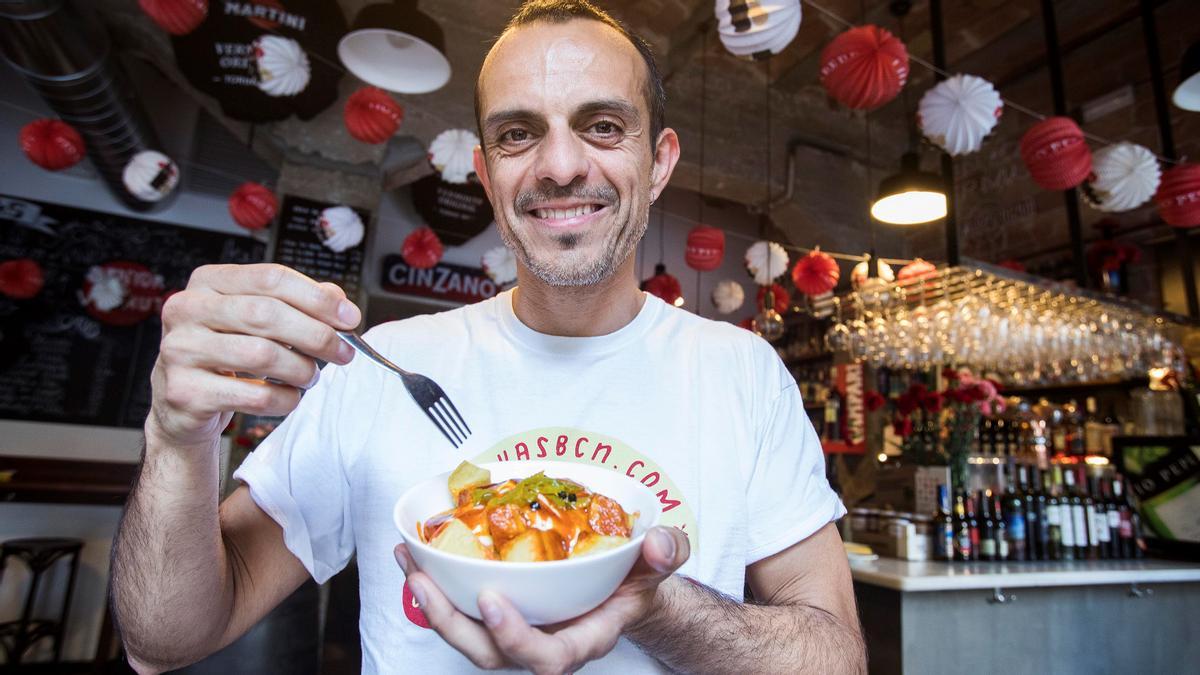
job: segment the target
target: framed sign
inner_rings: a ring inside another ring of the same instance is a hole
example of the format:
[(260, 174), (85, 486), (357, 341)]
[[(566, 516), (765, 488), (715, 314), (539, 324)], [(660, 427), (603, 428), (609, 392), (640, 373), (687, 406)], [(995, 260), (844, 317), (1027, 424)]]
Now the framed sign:
[(351, 209), (359, 218), (363, 226), (363, 235), (358, 243), (342, 251), (335, 251), (323, 243), (321, 222), (322, 212), (337, 205), (286, 194), (283, 199), (279, 215), (272, 261), (286, 265), (316, 280), (332, 282), (342, 287), (353, 302), (361, 290), (362, 271), (370, 217), (370, 213), (361, 209)]
[(822, 444), (825, 453), (865, 454), (867, 444), (867, 423), (864, 397), (865, 387), (865, 373), (863, 364), (845, 364), (831, 366), (832, 397), (836, 396), (841, 404), (837, 406), (838, 416), (836, 422), (838, 429), (838, 438), (834, 440), (825, 440)]
[(445, 244), (454, 246), (463, 244), (484, 231), (493, 221), (493, 211), (485, 191), (479, 183), (472, 181), (460, 185), (442, 180), (439, 173), (434, 173), (413, 183), (411, 187), (414, 208), (421, 217), (438, 235)]
[(383, 260), (383, 273), (380, 286), (386, 291), (398, 294), (425, 297), (452, 302), (468, 304), (491, 298), (498, 292), (499, 288), (481, 269), (443, 263), (427, 269), (410, 268), (399, 255), (388, 255)]
[(1143, 519), (1159, 537), (1169, 540), (1184, 541), (1200, 544), (1200, 441), (1181, 436), (1118, 436), (1113, 439), (1114, 456), (1118, 468), (1125, 477), (1130, 490), (1137, 499), (1138, 509)]
[(19, 262), (31, 271), (24, 287), (11, 287), (12, 279), (0, 293), (0, 418), (124, 427), (141, 427), (150, 405), (149, 375), (157, 356), (161, 333), (160, 310), (165, 297), (185, 287), (194, 269), (208, 263), (249, 263), (263, 260), (264, 245), (249, 237), (206, 231), (0, 195), (0, 263)]

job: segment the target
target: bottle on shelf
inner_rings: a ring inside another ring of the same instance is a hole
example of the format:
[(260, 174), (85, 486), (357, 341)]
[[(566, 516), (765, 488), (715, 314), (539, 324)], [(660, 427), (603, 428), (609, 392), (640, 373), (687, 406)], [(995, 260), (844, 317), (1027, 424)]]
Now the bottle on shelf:
[(1012, 538), (1007, 526), (1006, 521), (1002, 514), (1003, 508), (1001, 494), (989, 495), (989, 499), (993, 501), (993, 510), (995, 514), (995, 536), (997, 544), (997, 552), (996, 559), (1002, 561), (1014, 560), (1013, 553), (1013, 549), (1011, 545)]
[(987, 489), (980, 492), (979, 546), (979, 559), (983, 561), (996, 561), (998, 557), (998, 547), (996, 522), (993, 518), (992, 511), (994, 497), (991, 489)]
[[(1066, 560), (1076, 560), (1077, 546), (1076, 522), (1072, 500), (1072, 494), (1073, 478), (1068, 478), (1071, 474), (1062, 472), (1062, 467), (1056, 465), (1054, 469), (1055, 479), (1055, 488), (1058, 494), (1059, 510), (1061, 522), (1061, 545), (1060, 556), (1055, 559)], [(1081, 504), (1080, 506), (1079, 525), (1082, 526), (1083, 515)], [(1087, 534), (1081, 531), (1084, 538)]]
[(1122, 428), (1121, 423), (1113, 411), (1112, 406), (1109, 406), (1101, 422), (1102, 426), (1102, 446), (1101, 451), (1104, 456), (1110, 458), (1113, 456), (1113, 438), (1122, 434)]
[(1084, 560), (1089, 557), (1089, 537), (1087, 524), (1088, 518), (1088, 512), (1085, 508), (1084, 501), (1076, 484), (1076, 475), (1070, 466), (1063, 472), (1066, 480), (1066, 490), (1071, 518), (1071, 524), (1074, 547), (1073, 559)]
[(1009, 559), (1019, 561), (1027, 560), (1026, 542), (1027, 538), (1027, 521), (1024, 498), (1016, 490), (1017, 478), (1015, 459), (1010, 456), (1008, 462), (1008, 473), (1003, 502), (1003, 513), (1009, 544)]
[(1087, 546), (1087, 559), (1098, 559), (1100, 542), (1097, 526), (1095, 502), (1089, 491), (1088, 484), (1084, 466), (1075, 467), (1078, 474), (1077, 479), (1077, 486), (1084, 506), (1085, 520), (1088, 533)]
[(976, 508), (973, 496), (968, 493), (966, 497), (966, 516), (970, 538), (972, 555), (971, 560), (978, 560), (980, 548), (980, 533), (979, 524), (976, 515)]
[(1012, 419), (1007, 422), (1007, 428), (1005, 436), (1005, 441), (1004, 454), (1009, 457), (1019, 456), (1020, 452), (1020, 434), (1021, 426), (1019, 420)]
[(834, 441), (840, 440), (840, 412), (841, 396), (835, 391), (831, 391), (825, 403), (824, 412), (824, 427), (822, 435), (823, 440)]
[(1118, 540), (1118, 547), (1121, 558), (1134, 558), (1136, 547), (1132, 524), (1132, 517), (1133, 509), (1129, 504), (1124, 492), (1124, 477), (1116, 476), (1112, 484), (1114, 501), (1117, 507), (1119, 523)]
[(955, 530), (954, 519), (951, 514), (949, 491), (948, 486), (941, 483), (938, 487), (938, 508), (933, 518), (933, 559), (939, 561), (952, 561), (955, 557)]
[(1045, 533), (1045, 542), (1043, 546), (1043, 560), (1062, 560), (1062, 518), (1057, 487), (1052, 472), (1048, 471), (1043, 476), (1045, 499), (1045, 507), (1043, 520)]
[(1091, 530), (1095, 533), (1097, 542), (1095, 550), (1096, 556), (1101, 559), (1111, 558), (1111, 544), (1110, 529), (1108, 519), (1108, 504), (1101, 488), (1101, 478), (1093, 477), (1090, 481), (1091, 498), (1093, 502), (1093, 519), (1091, 523)]
[(1115, 496), (1115, 478), (1111, 478), (1102, 483), (1103, 496), (1105, 500), (1109, 540), (1108, 547), (1108, 557), (1115, 559), (1123, 558), (1120, 541), (1120, 518), (1119, 505)]
[(1041, 489), (1041, 484), (1038, 467), (1029, 467), (1031, 474), (1031, 480), (1026, 484), (1026, 468), (1023, 464), (1020, 469), (1022, 490), (1025, 501), (1026, 527), (1027, 532), (1026, 543), (1027, 559), (1032, 560), (1044, 560), (1046, 531), (1045, 516), (1045, 496)]
[(993, 424), (993, 430), (990, 454), (997, 456), (1005, 454), (1005, 444), (1007, 435), (1006, 422), (1003, 418), (997, 418)]
[(1073, 457), (1083, 457), (1085, 453), (1085, 447), (1084, 416), (1075, 400), (1071, 400), (1064, 408), (1064, 422), (1066, 426), (1066, 454)]
[(1087, 455), (1098, 455), (1103, 454), (1103, 442), (1104, 428), (1097, 411), (1097, 403), (1095, 397), (1089, 396), (1086, 400), (1086, 414), (1084, 424), (1084, 449)]
[(955, 530), (955, 559), (961, 561), (969, 561), (974, 559), (970, 522), (967, 516), (966, 505), (966, 498), (964, 492), (959, 491), (955, 498), (954, 526)]

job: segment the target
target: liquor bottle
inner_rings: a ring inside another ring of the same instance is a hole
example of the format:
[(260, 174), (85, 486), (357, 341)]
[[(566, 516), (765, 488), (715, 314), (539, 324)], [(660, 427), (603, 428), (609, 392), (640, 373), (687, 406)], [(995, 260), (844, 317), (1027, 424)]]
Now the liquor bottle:
[(1132, 524), (1132, 510), (1124, 493), (1124, 478), (1118, 475), (1113, 482), (1114, 499), (1116, 503), (1119, 516), (1119, 549), (1121, 558), (1133, 558), (1135, 546)]
[(1097, 413), (1097, 403), (1094, 397), (1088, 396), (1086, 400), (1086, 416), (1084, 422), (1084, 448), (1087, 455), (1102, 455), (1104, 427)]
[(1040, 525), (1037, 512), (1036, 497), (1028, 478), (1029, 468), (1022, 464), (1018, 464), (1018, 496), (1023, 502), (1023, 512), (1025, 516), (1025, 560), (1037, 560), (1037, 535)]
[(993, 423), (993, 433), (992, 454), (998, 456), (1005, 454), (1006, 424), (1004, 418), (998, 418)]
[(1105, 457), (1112, 458), (1113, 452), (1113, 438), (1122, 434), (1121, 422), (1114, 413), (1111, 406), (1107, 408), (1106, 413), (1102, 421), (1102, 453)]
[(1007, 424), (1007, 429), (1005, 437), (1005, 448), (1004, 452), (1006, 456), (1013, 457), (1019, 456), (1020, 446), (1019, 440), (1020, 436), (1020, 422), (1017, 420), (1010, 420)]
[(969, 493), (966, 497), (966, 513), (971, 545), (972, 556), (971, 560), (978, 560), (980, 549), (980, 534), (979, 525), (976, 516), (976, 510), (974, 498)]
[(1075, 467), (1078, 474), (1077, 479), (1077, 485), (1084, 508), (1086, 526), (1088, 531), (1087, 548), (1087, 559), (1097, 559), (1099, 555), (1099, 535), (1097, 527), (1095, 503), (1089, 491), (1089, 484), (1084, 466)]
[[(1055, 466), (1055, 479), (1059, 494), (1059, 509), (1061, 516), (1061, 528), (1062, 560), (1076, 560), (1078, 538), (1080, 533), (1086, 538), (1086, 533), (1076, 529), (1076, 523), (1072, 501), (1073, 474), (1062, 471), (1062, 466)], [(1081, 509), (1079, 525), (1082, 525), (1082, 509)]]
[(954, 520), (950, 511), (950, 502), (948, 486), (941, 483), (938, 487), (938, 509), (933, 518), (933, 559), (939, 561), (953, 561), (955, 556), (955, 533)]
[(1115, 496), (1115, 490), (1116, 478), (1110, 478), (1107, 482), (1103, 483), (1102, 487), (1106, 504), (1107, 521), (1109, 533), (1108, 557), (1115, 559), (1123, 558), (1120, 540), (1120, 505)]
[(1039, 470), (1036, 466), (1031, 468), (1032, 476), (1030, 484), (1031, 488), (1026, 494), (1026, 512), (1028, 521), (1026, 524), (1029, 535), (1027, 546), (1030, 560), (1047, 560), (1048, 526), (1046, 519), (1046, 495), (1042, 487), (1042, 478)]
[(1057, 487), (1054, 482), (1054, 474), (1048, 471), (1043, 476), (1046, 494), (1045, 505), (1045, 516), (1044, 520), (1046, 533), (1046, 541), (1044, 549), (1044, 560), (1061, 560), (1063, 547), (1062, 536), (1062, 520)]
[(980, 492), (979, 549), (979, 559), (985, 561), (996, 561), (998, 549), (996, 535), (996, 524), (992, 517), (993, 497), (992, 490), (988, 489)]
[(836, 441), (840, 440), (840, 423), (839, 425), (841, 397), (836, 391), (831, 391), (827, 399), (824, 411), (824, 425), (823, 440), (832, 441)]
[(1004, 517), (1009, 543), (1009, 559), (1017, 561), (1027, 560), (1026, 544), (1027, 534), (1027, 522), (1024, 499), (1016, 490), (1017, 477), (1015, 459), (1009, 456), (1008, 465), (1008, 476), (1005, 489), (1003, 507)]
[(1076, 401), (1072, 399), (1065, 407), (1064, 423), (1066, 424), (1066, 454), (1075, 457), (1081, 457), (1085, 456), (1084, 435), (1084, 416), (1081, 412)]
[(970, 527), (965, 505), (966, 501), (964, 492), (960, 490), (955, 497), (955, 559), (961, 561), (971, 561), (974, 556)]
[(996, 494), (990, 497), (993, 501), (993, 508), (995, 515), (995, 536), (997, 544), (997, 553), (996, 560), (1005, 561), (1013, 560), (1013, 551), (1010, 543), (1011, 537), (1005, 519), (1002, 514), (1003, 510), (1002, 500), (1000, 494)]
[(1084, 503), (1075, 482), (1076, 475), (1070, 466), (1064, 472), (1066, 484), (1067, 501), (1071, 518), (1071, 524), (1074, 547), (1073, 559), (1083, 560), (1088, 558), (1089, 542), (1087, 523), (1088, 514), (1084, 507)]
[(1093, 520), (1091, 521), (1092, 529), (1096, 536), (1097, 541), (1096, 548), (1096, 556), (1101, 559), (1111, 558), (1111, 543), (1110, 530), (1108, 522), (1108, 506), (1107, 501), (1101, 489), (1102, 483), (1101, 479), (1097, 477), (1091, 479), (1090, 483), (1093, 505)]

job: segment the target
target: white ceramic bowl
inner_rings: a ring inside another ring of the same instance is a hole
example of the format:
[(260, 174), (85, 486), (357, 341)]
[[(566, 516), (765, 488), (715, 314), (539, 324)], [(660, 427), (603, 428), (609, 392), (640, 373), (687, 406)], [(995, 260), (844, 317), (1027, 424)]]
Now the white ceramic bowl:
[(468, 616), (480, 619), (477, 598), (480, 591), (491, 590), (510, 600), (531, 625), (551, 624), (577, 617), (593, 609), (610, 597), (637, 561), (646, 531), (659, 523), (661, 506), (652, 491), (633, 479), (610, 469), (560, 462), (522, 461), (480, 464), (491, 472), (493, 481), (499, 482), (511, 478), (522, 479), (543, 470), (549, 477), (566, 478), (617, 501), (628, 512), (639, 512), (630, 541), (615, 549), (579, 558), (541, 562), (510, 562), (474, 559), (440, 551), (420, 541), (415, 525), (454, 506), (447, 488), (448, 472), (430, 478), (410, 488), (395, 504), (394, 521), (418, 566), (430, 576), (455, 607)]

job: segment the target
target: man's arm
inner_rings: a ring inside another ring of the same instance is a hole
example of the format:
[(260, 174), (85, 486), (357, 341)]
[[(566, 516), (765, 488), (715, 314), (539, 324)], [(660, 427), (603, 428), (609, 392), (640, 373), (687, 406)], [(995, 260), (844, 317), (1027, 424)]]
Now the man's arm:
[(675, 576), (660, 585), (652, 613), (626, 631), (628, 637), (667, 666), (680, 672), (733, 673), (758, 672), (866, 673), (865, 648), (860, 629), (849, 568), (840, 538), (832, 522), (800, 543), (748, 567), (748, 582), (759, 603), (740, 603), (705, 586)]
[[(302, 582), (308, 573), (285, 546), (281, 528), (256, 505), (243, 487), (218, 507), (218, 437), (235, 410), (262, 415), (285, 415), (299, 403), (300, 392), (318, 379), (314, 357), (345, 364), (353, 355), (338, 339), (333, 328), (353, 329), (361, 315), (333, 284), (320, 284), (288, 268), (266, 264), (204, 266), (193, 274), (186, 289), (167, 299), (162, 311), (163, 335), (158, 357), (151, 375), (152, 405), (145, 426), (146, 445), (141, 470), (114, 543), (112, 590), (114, 614), (132, 664), (141, 672), (156, 672), (194, 662), (234, 640)], [(235, 377), (232, 373), (254, 373), (258, 379)]]

